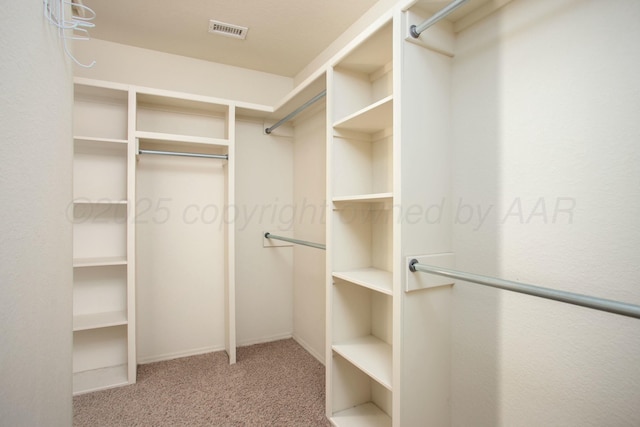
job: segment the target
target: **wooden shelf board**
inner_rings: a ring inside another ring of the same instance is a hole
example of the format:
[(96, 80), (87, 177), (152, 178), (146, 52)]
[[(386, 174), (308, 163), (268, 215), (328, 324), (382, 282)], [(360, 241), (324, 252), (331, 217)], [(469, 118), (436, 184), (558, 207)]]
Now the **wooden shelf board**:
[(199, 144), (210, 146), (228, 147), (229, 143), (228, 139), (195, 136), (163, 133), (143, 131), (136, 131), (135, 136), (142, 140), (164, 142)]
[(77, 331), (115, 326), (125, 325), (127, 324), (126, 311), (116, 311), (118, 312), (113, 312), (79, 315), (73, 316), (73, 331)]
[(124, 140), (108, 138), (92, 138), (76, 137), (74, 140), (74, 154), (89, 154), (95, 156), (102, 156), (105, 151), (111, 153), (118, 153), (122, 156), (123, 160), (126, 160), (128, 141)]
[(77, 258), (73, 260), (73, 267), (93, 267), (102, 266), (123, 265), (127, 265), (127, 258), (124, 256), (118, 256), (114, 257), (106, 257), (84, 258)]
[(231, 103), (229, 100), (194, 94), (176, 92), (160, 89), (144, 87), (136, 87), (136, 92), (138, 108), (147, 106), (152, 107), (161, 107), (189, 111), (198, 111), (205, 114), (210, 113), (224, 113), (228, 111)]
[(368, 336), (355, 338), (344, 342), (333, 344), (332, 348), (334, 352), (340, 355), (357, 367), (387, 389), (391, 391), (392, 387), (392, 347), (385, 342), (371, 335)]
[(95, 137), (83, 136), (74, 136), (74, 141), (81, 141), (99, 143), (106, 143), (123, 144), (127, 144), (128, 140), (124, 139), (106, 138)]
[(334, 128), (339, 129), (344, 129), (369, 133), (374, 133), (392, 127), (393, 121), (393, 96), (390, 95), (348, 116), (334, 124)]
[(74, 93), (88, 93), (91, 95), (95, 96), (96, 94), (111, 93), (117, 94), (118, 98), (127, 99), (129, 86), (125, 84), (93, 79), (78, 77), (74, 77)]
[(100, 199), (76, 198), (78, 199), (74, 199), (73, 203), (77, 205), (90, 205), (94, 204), (105, 205), (124, 205), (128, 204), (128, 200), (116, 199), (106, 199), (108, 198)]
[(339, 279), (377, 291), (388, 295), (392, 295), (393, 282), (392, 273), (390, 272), (374, 268), (362, 268), (364, 269), (359, 269), (347, 271), (333, 272), (333, 277)]
[(330, 420), (338, 427), (390, 427), (392, 423), (391, 417), (384, 412), (374, 404), (370, 402), (334, 413)]
[(375, 202), (380, 202), (391, 201), (393, 197), (393, 193), (389, 192), (384, 193), (380, 193), (364, 194), (345, 196), (333, 197), (333, 203), (350, 202), (368, 203)]
[(115, 366), (73, 373), (73, 395), (81, 394), (101, 390), (120, 386), (128, 384), (127, 365), (117, 365)]

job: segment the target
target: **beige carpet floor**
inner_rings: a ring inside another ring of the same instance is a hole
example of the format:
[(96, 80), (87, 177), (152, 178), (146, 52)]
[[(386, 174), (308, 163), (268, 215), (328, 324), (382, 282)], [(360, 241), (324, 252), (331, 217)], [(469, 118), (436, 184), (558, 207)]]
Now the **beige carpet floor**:
[(325, 416), (324, 367), (292, 339), (279, 341), (237, 348), (237, 364), (228, 365), (226, 353), (218, 352), (138, 366), (137, 384), (77, 396), (73, 398), (74, 426), (286, 426), (330, 426)]

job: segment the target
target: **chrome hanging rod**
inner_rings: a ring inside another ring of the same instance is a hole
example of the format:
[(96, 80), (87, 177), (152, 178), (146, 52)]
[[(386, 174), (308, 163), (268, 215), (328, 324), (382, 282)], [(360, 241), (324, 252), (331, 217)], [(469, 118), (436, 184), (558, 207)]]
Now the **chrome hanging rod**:
[(438, 267), (430, 265), (420, 264), (416, 259), (412, 259), (409, 264), (410, 271), (414, 272), (418, 271), (462, 280), (496, 288), (521, 293), (603, 311), (621, 315), (640, 319), (640, 306), (631, 304), (574, 293), (551, 289), (538, 286), (486, 276)]
[(269, 134), (278, 127), (285, 123), (294, 117), (314, 103), (316, 102), (326, 95), (326, 89), (317, 95), (298, 108), (270, 127), (266, 128), (265, 131), (268, 135)]
[(164, 155), (188, 157), (210, 158), (228, 160), (228, 155), (211, 154), (199, 153), (193, 153), (179, 152), (165, 151), (151, 150), (139, 149), (137, 154), (145, 154)]
[(469, 0), (454, 0), (448, 5), (436, 13), (434, 15), (417, 26), (413, 24), (410, 28), (410, 33), (414, 38), (418, 38), (422, 32), (431, 26), (435, 24), (461, 6)]
[(265, 238), (272, 239), (280, 240), (292, 243), (311, 247), (319, 249), (326, 250), (326, 245), (321, 244), (302, 240), (285, 237), (276, 235), (266, 232), (264, 235)]

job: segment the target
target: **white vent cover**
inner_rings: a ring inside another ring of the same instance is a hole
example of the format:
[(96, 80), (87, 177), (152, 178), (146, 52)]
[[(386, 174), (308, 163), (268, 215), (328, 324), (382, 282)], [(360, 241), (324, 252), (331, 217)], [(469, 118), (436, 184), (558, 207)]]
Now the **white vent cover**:
[(224, 36), (242, 39), (245, 39), (249, 28), (240, 26), (213, 20), (210, 20), (208, 32), (210, 33), (224, 35)]

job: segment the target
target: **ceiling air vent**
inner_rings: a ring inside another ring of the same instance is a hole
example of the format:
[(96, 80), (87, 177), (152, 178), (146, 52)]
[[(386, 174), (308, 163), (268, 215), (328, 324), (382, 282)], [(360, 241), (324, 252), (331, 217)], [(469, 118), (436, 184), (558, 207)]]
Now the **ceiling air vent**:
[(214, 34), (224, 35), (224, 36), (242, 39), (245, 39), (249, 28), (240, 26), (213, 20), (210, 20), (208, 32)]

